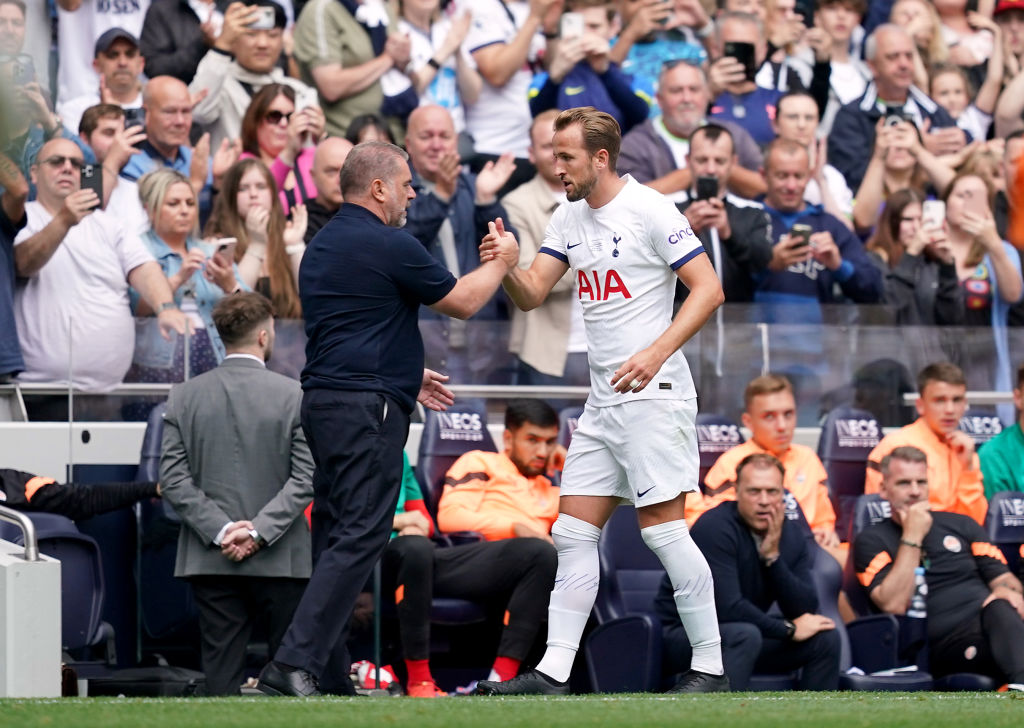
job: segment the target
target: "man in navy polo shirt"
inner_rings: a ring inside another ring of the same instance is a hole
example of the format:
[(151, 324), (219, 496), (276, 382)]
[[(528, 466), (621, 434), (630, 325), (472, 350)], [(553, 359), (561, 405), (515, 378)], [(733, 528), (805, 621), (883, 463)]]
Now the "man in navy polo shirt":
[(358, 595), (388, 540), (398, 499), (409, 416), (417, 400), (433, 410), (443, 410), (454, 401), (445, 376), (423, 368), (424, 350), (417, 323), (420, 304), (462, 320), (470, 317), (493, 296), (510, 267), (500, 260), (489, 260), (458, 280), (411, 235), (399, 229), (405, 224), (408, 206), (416, 196), (405, 152), (384, 142), (367, 142), (353, 147), (340, 173), (343, 204), (336, 216), (314, 237), (304, 255), (298, 278), (307, 334), (307, 363), (302, 375), (302, 423), (315, 463), (313, 521), (314, 571), (279, 650), (260, 675), (260, 689), (267, 694), (309, 696), (324, 692), (352, 692), (348, 672), (350, 661), (344, 646), (346, 627)]

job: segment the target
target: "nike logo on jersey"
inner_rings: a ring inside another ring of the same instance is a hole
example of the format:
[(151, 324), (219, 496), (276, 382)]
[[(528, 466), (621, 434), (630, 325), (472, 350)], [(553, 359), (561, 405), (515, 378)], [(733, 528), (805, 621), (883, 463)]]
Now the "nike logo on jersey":
[(577, 95), (585, 91), (585, 86), (569, 86), (564, 89), (566, 95)]
[(652, 486), (647, 489), (643, 491), (638, 491), (637, 496), (638, 499), (642, 498), (656, 487), (657, 486)]
[(577, 247), (583, 243), (579, 243), (571, 244), (567, 244), (566, 247), (567, 249), (571, 249), (575, 247)]
[(631, 294), (617, 271), (613, 269), (604, 272), (603, 286), (601, 279), (601, 274), (597, 271), (588, 271), (578, 270), (578, 291), (579, 299), (583, 301), (585, 294), (590, 301), (606, 301), (614, 294), (618, 294), (627, 299), (632, 298)]

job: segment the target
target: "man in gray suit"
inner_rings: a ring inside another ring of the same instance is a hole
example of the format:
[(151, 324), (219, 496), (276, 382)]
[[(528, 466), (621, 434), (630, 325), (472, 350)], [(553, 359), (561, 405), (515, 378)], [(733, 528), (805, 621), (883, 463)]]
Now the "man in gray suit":
[(267, 370), (264, 363), (270, 358), (274, 340), (273, 310), (269, 301), (257, 293), (241, 293), (222, 298), (213, 309), (213, 319), (228, 353), (219, 367), (172, 388), (165, 413), (160, 473), (163, 495), (179, 514), (184, 524), (179, 537), (175, 576), (190, 580), (199, 609), (203, 664), (209, 695), (239, 694), (242, 681), (245, 651), (253, 623), (264, 614), (270, 618), (269, 648), (272, 655), (285, 633), (311, 572), (310, 533), (302, 511), (312, 500), (313, 461), (300, 422), (301, 391), (298, 382)]

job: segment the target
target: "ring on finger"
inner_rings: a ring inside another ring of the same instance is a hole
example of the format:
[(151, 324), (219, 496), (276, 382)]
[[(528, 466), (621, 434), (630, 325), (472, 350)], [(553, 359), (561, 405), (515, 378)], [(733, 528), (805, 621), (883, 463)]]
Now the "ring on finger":
[(630, 383), (629, 387), (634, 390), (641, 386), (642, 382), (641, 378), (634, 378)]

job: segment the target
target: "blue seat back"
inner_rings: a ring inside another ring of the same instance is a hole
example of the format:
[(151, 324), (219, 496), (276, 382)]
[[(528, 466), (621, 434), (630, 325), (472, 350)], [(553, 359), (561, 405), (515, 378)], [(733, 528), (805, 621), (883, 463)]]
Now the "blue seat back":
[(598, 547), (601, 573), (599, 590), (595, 604), (595, 615), (600, 623), (624, 616), (651, 611), (664, 570), (659, 560), (642, 540), (635, 510), (632, 506), (625, 505), (617, 508), (604, 527)]
[(579, 406), (563, 408), (559, 413), (559, 427), (558, 442), (564, 447), (568, 448), (571, 441), (572, 435), (578, 426), (579, 420), (583, 413), (585, 407)]
[(705, 488), (704, 483), (706, 474), (718, 459), (721, 454), (745, 441), (738, 422), (722, 415), (711, 413), (698, 413), (696, 423), (699, 457), (699, 485), (703, 493)]
[(140, 453), (140, 461), (135, 480), (142, 482), (150, 481), (155, 482), (159, 480), (159, 463), (161, 454), (163, 426), (163, 417), (166, 411), (166, 402), (161, 402), (150, 411)]
[(864, 529), (889, 517), (891, 511), (889, 503), (876, 494), (863, 494), (856, 499), (851, 521), (850, 537), (851, 551), (843, 573), (843, 588), (852, 609), (859, 616), (865, 616), (879, 612), (871, 601), (866, 589), (862, 586), (856, 575), (854, 566), (853, 545), (855, 539)]
[(468, 452), (476, 450), (496, 451), (495, 444), (487, 428), (486, 412), (474, 408), (457, 406), (446, 412), (427, 411), (425, 418), (418, 452), (417, 471), (421, 488), (427, 499), (427, 507), (436, 519), (437, 506), (443, 491), (445, 475), (458, 458)]
[[(93, 538), (80, 532), (74, 522), (62, 515), (43, 512), (27, 513), (34, 524), (40, 552), (61, 562), (61, 589), (62, 647), (66, 650), (77, 650), (97, 643), (102, 637), (101, 629), (105, 587), (99, 547)], [(10, 540), (23, 545), (23, 536), (19, 529)]]
[(842, 406), (834, 409), (828, 414), (822, 426), (818, 447), (818, 454), (828, 475), (830, 497), (836, 516), (836, 530), (840, 535), (848, 533), (856, 497), (863, 494), (867, 460), (868, 455), (881, 439), (881, 428), (874, 415), (867, 411), (847, 406)]
[(1016, 574), (1020, 574), (1024, 548), (1024, 492), (996, 492), (990, 500), (985, 522), (985, 527), (989, 540), (1003, 551), (1010, 569)]

